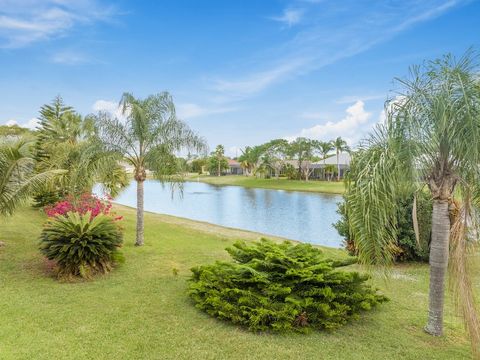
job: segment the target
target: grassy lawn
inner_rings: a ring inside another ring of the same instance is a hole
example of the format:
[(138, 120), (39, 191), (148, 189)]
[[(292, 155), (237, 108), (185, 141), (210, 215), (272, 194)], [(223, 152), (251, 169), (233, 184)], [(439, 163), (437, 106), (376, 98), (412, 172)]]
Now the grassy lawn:
[(199, 181), (217, 185), (230, 185), (241, 186), (251, 188), (261, 188), (283, 190), (294, 191), (317, 192), (324, 193), (343, 194), (345, 190), (343, 182), (329, 181), (319, 181), (313, 180), (309, 181), (293, 180), (289, 180), (284, 178), (276, 179), (260, 179), (253, 177), (248, 177), (240, 175), (215, 176), (191, 174), (186, 178), (191, 181)]
[[(361, 319), (331, 333), (317, 332), (306, 335), (254, 334), (214, 319), (196, 309), (185, 295), (190, 268), (195, 265), (227, 258), (224, 248), (238, 238), (255, 239), (259, 235), (161, 215), (147, 214), (145, 224), (146, 245), (141, 248), (134, 248), (134, 213), (132, 209), (121, 208), (126, 234), (124, 250), (126, 262), (110, 274), (90, 282), (60, 283), (47, 275), (44, 262), (37, 249), (37, 240), (44, 218), (37, 210), (21, 209), (15, 216), (0, 223), (0, 240), (7, 244), (0, 248), (0, 356), (1, 360), (16, 359), (286, 359), (468, 359), (470, 355), (469, 345), (462, 328), (449, 303), (446, 310), (446, 336), (439, 338), (430, 337), (421, 331), (426, 319), (428, 280), (428, 267), (424, 265), (404, 265), (395, 267), (387, 284), (378, 273), (373, 280), (391, 298), (390, 302), (364, 315)], [(479, 268), (477, 264), (475, 284), (480, 284)], [(332, 255), (342, 256), (338, 250), (328, 249)], [(180, 270), (178, 277), (173, 274), (173, 268)]]

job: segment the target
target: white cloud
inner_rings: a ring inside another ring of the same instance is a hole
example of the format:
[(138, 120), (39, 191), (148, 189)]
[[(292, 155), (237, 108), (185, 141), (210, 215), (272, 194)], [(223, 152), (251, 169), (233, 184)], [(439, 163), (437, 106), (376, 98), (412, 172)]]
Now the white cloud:
[[(395, 35), (416, 25), (439, 16), (468, 0), (455, 0), (407, 1), (391, 4), (387, 2), (378, 2), (367, 7), (354, 0), (341, 4), (312, 1), (304, 2), (305, 12), (301, 15), (294, 15), (285, 13), (276, 19), (290, 25), (301, 20), (306, 24), (288, 41), (254, 55), (253, 59), (246, 59), (244, 63), (256, 63), (249, 69), (237, 70), (235, 75), (212, 78), (213, 90), (219, 93), (219, 98), (224, 102), (240, 100), (258, 93), (280, 82), (308, 73), (365, 51), (381, 43), (392, 39)], [(335, 19), (334, 21), (324, 22), (325, 18)], [(353, 98), (340, 100), (345, 103)], [(365, 101), (370, 99), (356, 98)]]
[(231, 81), (227, 80), (216, 80), (213, 86), (213, 89), (222, 93), (228, 93), (231, 97), (239, 99), (252, 94), (260, 92), (266, 88), (298, 70), (305, 64), (305, 60), (301, 59), (297, 59), (275, 66), (271, 69), (257, 72), (245, 77), (240, 80), (235, 80)]
[(0, 18), (0, 47), (8, 48), (23, 47), (33, 43), (65, 35), (77, 25), (88, 25), (98, 21), (108, 20), (114, 13), (113, 7), (102, 5), (96, 0), (73, 0), (69, 1), (55, 0), (25, 0), (21, 1), (7, 0), (0, 0), (1, 13)]
[(366, 111), (364, 107), (365, 105), (363, 101), (357, 101), (346, 109), (346, 116), (342, 119), (338, 121), (329, 121), (323, 124), (319, 124), (309, 128), (303, 129), (296, 135), (285, 137), (289, 140), (292, 140), (298, 137), (304, 137), (326, 141), (330, 140), (339, 136), (345, 139), (352, 145), (356, 143), (369, 129), (365, 127), (372, 114)]
[(39, 119), (35, 118), (31, 118), (31, 119), (25, 122), (18, 122), (17, 120), (11, 119), (6, 122), (5, 125), (9, 126), (13, 126), (16, 125), (25, 128), (32, 129), (32, 130), (36, 128), (40, 122)]
[(124, 121), (125, 117), (122, 112), (122, 108), (120, 107), (118, 102), (113, 101), (109, 100), (101, 100), (102, 99), (95, 101), (95, 102), (92, 106), (92, 110), (95, 112), (100, 112), (100, 111), (109, 113), (113, 116)]
[(24, 123), (19, 126), (25, 127), (30, 129), (34, 129), (39, 125), (40, 121), (39, 119), (35, 118), (31, 118), (30, 120), (25, 123)]
[(300, 22), (302, 18), (304, 10), (300, 9), (285, 9), (282, 15), (280, 16), (271, 17), (271, 19), (285, 24), (290, 27)]
[(406, 98), (406, 97), (402, 95), (398, 95), (393, 99), (388, 101), (385, 106), (380, 113), (378, 119), (378, 123), (381, 124), (385, 123), (385, 122), (387, 118), (387, 113), (391, 112), (395, 106), (400, 105), (405, 102)]
[(184, 119), (205, 116), (214, 114), (218, 114), (230, 112), (237, 110), (232, 107), (215, 107), (211, 108), (203, 107), (199, 105), (192, 103), (184, 103), (176, 105), (176, 111), (179, 118)]

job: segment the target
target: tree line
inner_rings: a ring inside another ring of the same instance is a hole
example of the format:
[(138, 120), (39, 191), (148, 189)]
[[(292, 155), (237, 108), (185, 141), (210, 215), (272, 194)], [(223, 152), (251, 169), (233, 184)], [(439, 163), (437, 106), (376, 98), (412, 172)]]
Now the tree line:
[[(311, 163), (324, 161), (319, 176), (324, 180), (332, 180), (335, 176), (338, 181), (341, 176), (339, 154), (352, 151), (346, 141), (340, 137), (330, 141), (321, 141), (303, 137), (299, 137), (292, 141), (284, 139), (275, 139), (256, 146), (248, 146), (241, 150), (242, 154), (236, 159), (243, 170), (244, 175), (266, 178), (273, 177), (277, 179), (282, 175), (292, 179), (300, 179), (308, 181), (311, 177), (314, 170)], [(202, 173), (206, 168), (212, 175), (220, 176), (228, 167), (228, 163), (223, 145), (218, 145), (209, 157), (197, 158), (190, 161), (190, 171)], [(326, 164), (326, 159), (334, 155), (336, 156), (336, 164)]]

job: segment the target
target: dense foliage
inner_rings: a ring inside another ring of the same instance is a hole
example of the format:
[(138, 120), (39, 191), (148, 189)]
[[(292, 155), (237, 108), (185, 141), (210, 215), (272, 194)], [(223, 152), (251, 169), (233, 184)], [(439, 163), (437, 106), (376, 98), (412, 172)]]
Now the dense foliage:
[(59, 277), (64, 278), (79, 277), (88, 278), (97, 273), (105, 273), (111, 270), (115, 262), (119, 257), (118, 248), (122, 245), (123, 237), (122, 231), (116, 222), (110, 217), (102, 214), (92, 218), (90, 211), (84, 214), (71, 211), (66, 214), (50, 218), (45, 225), (40, 236), (40, 250), (47, 259), (54, 261)]
[(104, 189), (113, 196), (117, 196), (118, 192), (129, 184), (126, 172), (119, 162), (121, 158), (114, 153), (103, 148), (95, 137), (97, 129), (92, 116), (83, 117), (71, 107), (65, 105), (61, 97), (56, 97), (51, 104), (47, 104), (41, 107), (39, 116), (40, 122), (36, 133), (35, 150), (35, 167), (38, 172), (55, 169), (63, 169), (66, 173), (50, 186), (35, 194), (34, 199), (36, 207), (42, 207), (55, 203), (67, 195), (77, 196), (85, 192), (90, 192), (96, 183), (101, 184)]
[[(394, 256), (396, 261), (428, 261), (431, 230), (432, 201), (430, 195), (424, 192), (420, 192), (417, 196), (416, 205), (416, 216), (419, 229), (419, 241), (417, 242), (414, 229), (413, 218), (413, 195), (406, 197), (404, 196), (398, 199), (398, 206), (396, 220), (397, 223), (396, 236), (397, 241), (394, 250)], [(348, 193), (344, 197), (344, 201), (338, 204), (337, 212), (340, 216), (340, 220), (333, 225), (344, 239), (344, 244), (347, 251), (352, 255), (358, 255), (358, 250), (354, 238), (350, 231), (346, 204), (348, 197)]]
[(379, 294), (366, 283), (368, 276), (352, 271), (338, 271), (338, 267), (350, 264), (351, 260), (339, 262), (325, 258), (321, 251), (308, 244), (294, 245), (288, 242), (277, 244), (263, 238), (261, 241), (250, 245), (240, 242), (226, 249), (236, 262), (217, 262), (211, 265), (204, 265), (192, 269), (193, 274), (190, 283), (189, 293), (198, 308), (217, 318), (245, 326), (254, 331), (272, 330), (277, 331), (305, 331), (309, 329), (333, 329), (344, 324), (350, 319), (358, 318), (360, 312), (371, 308), (388, 299), (384, 296)]
[(56, 177), (62, 175), (62, 170), (50, 170), (34, 173), (35, 161), (31, 152), (32, 142), (24, 138), (14, 138), (0, 138), (0, 216), (12, 214), (19, 205), (26, 202), (34, 192), (41, 191)]

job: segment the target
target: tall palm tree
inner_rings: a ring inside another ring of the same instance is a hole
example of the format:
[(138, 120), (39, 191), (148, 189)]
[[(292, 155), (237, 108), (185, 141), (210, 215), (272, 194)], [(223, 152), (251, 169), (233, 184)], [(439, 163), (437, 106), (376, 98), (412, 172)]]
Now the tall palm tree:
[(140, 246), (144, 244), (144, 182), (147, 176), (147, 170), (151, 170), (157, 179), (163, 181), (170, 179), (176, 169), (175, 153), (184, 149), (202, 151), (206, 149), (205, 141), (189, 128), (187, 124), (177, 118), (173, 101), (171, 96), (167, 91), (155, 95), (151, 95), (144, 99), (139, 99), (128, 93), (124, 93), (119, 104), (125, 119), (118, 119), (109, 113), (101, 112), (96, 116), (99, 140), (104, 144), (106, 150), (115, 152), (121, 155), (126, 162), (134, 167), (134, 178), (137, 184), (137, 214), (136, 241), (135, 245)]
[(334, 148), (332, 141), (318, 141), (317, 144), (317, 149), (321, 156), (323, 160), (323, 169), (324, 181), (326, 178), (326, 159), (328, 155)]
[(337, 180), (340, 181), (341, 174), (340, 171), (339, 155), (343, 152), (348, 151), (350, 150), (349, 146), (348, 146), (346, 141), (340, 137), (337, 137), (332, 143), (334, 148), (336, 152), (337, 168)]
[(16, 208), (27, 200), (36, 191), (43, 189), (47, 183), (56, 177), (61, 175), (65, 172), (61, 170), (51, 170), (38, 173), (34, 172), (35, 161), (30, 150), (34, 142), (24, 139), (16, 139), (8, 141), (1, 140), (0, 145), (0, 215), (9, 215), (13, 213)]
[[(468, 258), (465, 253), (469, 246), (477, 242), (478, 231), (475, 210), (480, 204), (480, 94), (478, 80), (479, 66), (470, 52), (458, 60), (451, 56), (412, 68), (410, 79), (398, 80), (403, 88), (401, 95), (387, 105), (387, 119), (361, 147), (352, 164), (352, 182), (347, 197), (349, 222), (362, 262), (386, 264), (392, 261), (392, 245), (396, 243), (396, 233), (395, 218), (397, 210), (396, 199), (399, 193), (413, 187), (421, 191), (427, 186), (433, 199), (432, 228), (430, 250), (430, 280), (428, 320), (425, 330), (432, 335), (443, 335), (444, 288), (447, 268), (451, 270), (450, 277), (460, 310), (476, 350), (480, 342), (480, 324), (476, 312), (468, 270)], [(454, 194), (459, 194), (462, 203), (455, 218), (451, 210), (455, 207)]]
[(215, 154), (217, 162), (217, 176), (221, 176), (221, 174), (222, 162), (225, 156), (224, 155), (225, 152), (224, 147), (223, 145), (217, 145), (216, 149), (215, 150)]

